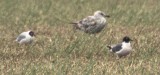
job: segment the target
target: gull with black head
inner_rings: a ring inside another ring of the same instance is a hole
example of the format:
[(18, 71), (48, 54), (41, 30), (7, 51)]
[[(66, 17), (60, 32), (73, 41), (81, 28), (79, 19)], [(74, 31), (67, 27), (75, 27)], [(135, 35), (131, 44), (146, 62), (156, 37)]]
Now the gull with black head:
[(126, 36), (123, 38), (123, 42), (115, 45), (107, 46), (111, 52), (113, 52), (117, 54), (120, 59), (122, 56), (127, 56), (132, 50), (131, 44), (130, 41), (133, 41), (127, 36)]
[(17, 37), (16, 41), (20, 44), (31, 44), (33, 41), (35, 35), (33, 31), (25, 31), (27, 32), (23, 32)]

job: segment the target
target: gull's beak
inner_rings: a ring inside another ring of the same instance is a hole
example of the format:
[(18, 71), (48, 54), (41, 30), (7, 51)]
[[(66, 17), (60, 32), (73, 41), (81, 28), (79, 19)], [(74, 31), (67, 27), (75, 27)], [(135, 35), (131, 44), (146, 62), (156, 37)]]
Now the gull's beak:
[(104, 16), (109, 18), (111, 16), (108, 15), (106, 15)]

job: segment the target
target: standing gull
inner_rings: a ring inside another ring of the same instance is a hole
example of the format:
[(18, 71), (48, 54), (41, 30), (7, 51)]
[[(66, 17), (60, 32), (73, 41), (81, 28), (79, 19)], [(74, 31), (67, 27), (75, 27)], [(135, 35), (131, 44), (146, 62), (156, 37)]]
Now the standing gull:
[(123, 42), (115, 45), (109, 46), (107, 46), (111, 52), (113, 52), (117, 54), (120, 59), (122, 56), (127, 56), (132, 50), (131, 44), (130, 41), (133, 41), (127, 36), (126, 35), (123, 39)]
[(21, 44), (26, 43), (24, 44), (28, 44), (32, 43), (35, 35), (33, 31), (26, 31), (28, 32), (23, 32), (17, 37), (16, 41)]
[(110, 16), (105, 14), (104, 12), (100, 11), (96, 11), (93, 16), (89, 16), (77, 22), (71, 23), (71, 25), (72, 23), (74, 28), (85, 32), (86, 33), (92, 34), (97, 33), (98, 33), (107, 25), (107, 21), (106, 21), (105, 17), (110, 17)]

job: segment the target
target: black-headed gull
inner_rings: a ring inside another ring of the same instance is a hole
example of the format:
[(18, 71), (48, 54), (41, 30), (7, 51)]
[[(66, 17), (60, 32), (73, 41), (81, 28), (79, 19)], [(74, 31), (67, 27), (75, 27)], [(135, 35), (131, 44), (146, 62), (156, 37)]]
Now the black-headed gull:
[(24, 44), (28, 44), (32, 43), (35, 35), (33, 31), (25, 31), (27, 32), (23, 32), (17, 37), (16, 41), (21, 44), (26, 43)]
[(107, 21), (106, 21), (105, 17), (110, 17), (110, 16), (105, 14), (104, 12), (100, 11), (96, 11), (93, 16), (89, 16), (77, 22), (71, 23), (72, 24), (73, 24), (74, 29), (77, 29), (85, 32), (86, 33), (92, 34), (97, 33), (98, 33), (107, 25)]
[(133, 41), (127, 36), (126, 35), (123, 39), (123, 42), (115, 45), (109, 46), (107, 46), (111, 52), (113, 52), (117, 54), (119, 58), (122, 58), (120, 57), (125, 56), (129, 54), (132, 50), (131, 44), (130, 41)]

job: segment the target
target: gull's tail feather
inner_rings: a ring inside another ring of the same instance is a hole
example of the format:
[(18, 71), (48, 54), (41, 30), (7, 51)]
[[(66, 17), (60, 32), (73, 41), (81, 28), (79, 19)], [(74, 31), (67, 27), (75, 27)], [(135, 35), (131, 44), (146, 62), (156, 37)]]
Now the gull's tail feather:
[(71, 22), (68, 24), (79, 24), (76, 22)]
[(79, 22), (71, 22), (68, 24), (77, 24), (75, 25), (79, 24), (82, 24), (82, 21), (77, 21)]
[(72, 24), (73, 26), (73, 30), (75, 33), (77, 29), (80, 29), (78, 25), (78, 22), (71, 22), (68, 24)]
[(108, 45), (107, 48), (108, 46), (109, 50), (113, 48), (112, 47)]

